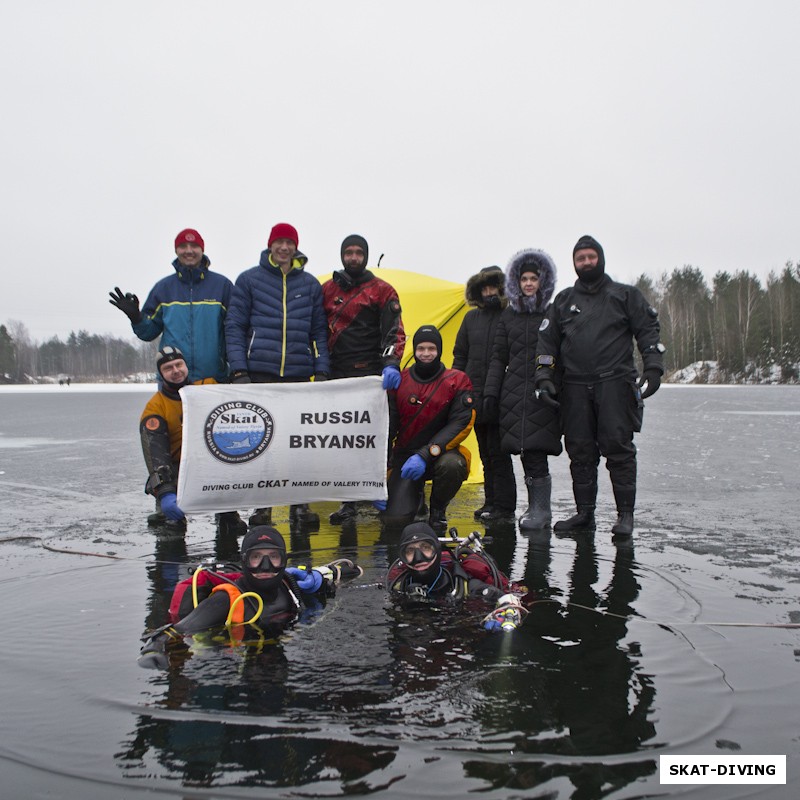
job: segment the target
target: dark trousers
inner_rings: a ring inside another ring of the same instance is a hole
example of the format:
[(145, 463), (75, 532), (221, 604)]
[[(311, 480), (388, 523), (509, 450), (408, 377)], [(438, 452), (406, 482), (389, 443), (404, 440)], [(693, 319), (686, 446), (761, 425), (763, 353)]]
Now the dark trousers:
[(428, 467), (425, 478), (432, 481), (430, 500), (430, 506), (444, 510), (456, 494), (468, 476), (469, 472), (466, 459), (456, 448), (445, 452), (434, 460), (433, 464)]
[(564, 383), (560, 396), (562, 421), (566, 449), (570, 458), (573, 483), (596, 485), (598, 466), (601, 454), (605, 459), (613, 487), (635, 487), (637, 474), (636, 449), (633, 443), (633, 434), (641, 429), (643, 408), (636, 385), (630, 380), (616, 379), (589, 385)]
[(511, 456), (502, 452), (500, 444), (500, 430), (498, 424), (475, 424), (474, 429), (484, 472), (484, 497), (486, 506), (498, 508), (507, 511), (513, 511), (516, 506), (516, 489)]
[(397, 519), (413, 516), (417, 509), (424, 491), (425, 481), (432, 480), (430, 507), (442, 510), (446, 508), (468, 476), (468, 469), (465, 457), (457, 450), (451, 450), (444, 453), (429, 464), (424, 476), (417, 481), (401, 478), (400, 471), (406, 459), (405, 455), (396, 457), (388, 482), (388, 500), (386, 518)]
[(541, 451), (522, 451), (521, 458), (524, 474), (526, 478), (539, 479), (547, 477), (549, 473), (547, 454)]

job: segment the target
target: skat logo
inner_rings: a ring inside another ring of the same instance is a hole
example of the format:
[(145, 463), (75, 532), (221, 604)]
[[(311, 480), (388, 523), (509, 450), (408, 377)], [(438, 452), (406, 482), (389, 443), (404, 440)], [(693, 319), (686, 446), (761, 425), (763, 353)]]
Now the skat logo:
[(233, 401), (218, 406), (208, 415), (204, 427), (204, 439), (209, 452), (220, 461), (230, 464), (248, 462), (258, 457), (267, 449), (273, 437), (274, 425), (273, 419), (267, 410), (253, 402)]

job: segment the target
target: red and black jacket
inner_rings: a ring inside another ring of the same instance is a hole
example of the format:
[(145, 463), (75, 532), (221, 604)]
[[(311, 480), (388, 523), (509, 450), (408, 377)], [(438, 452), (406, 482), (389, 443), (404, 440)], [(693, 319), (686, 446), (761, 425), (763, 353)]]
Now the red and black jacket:
[(401, 466), (411, 455), (418, 454), (429, 464), (434, 457), (430, 452), (431, 445), (438, 445), (442, 453), (457, 448), (470, 464), (470, 454), (468, 448), (459, 446), (472, 430), (475, 414), (471, 381), (466, 374), (458, 370), (443, 368), (433, 377), (423, 381), (418, 378), (413, 366), (401, 372), (401, 382), (398, 390), (389, 392), (390, 410), (390, 438), (394, 443), (391, 462), (392, 466)]
[(399, 365), (405, 346), (405, 334), (401, 316), (401, 307), (397, 293), (392, 286), (366, 270), (355, 278), (340, 270), (323, 285), (323, 303), (328, 322), (328, 345), (331, 361), (331, 378), (379, 375), (386, 365)]

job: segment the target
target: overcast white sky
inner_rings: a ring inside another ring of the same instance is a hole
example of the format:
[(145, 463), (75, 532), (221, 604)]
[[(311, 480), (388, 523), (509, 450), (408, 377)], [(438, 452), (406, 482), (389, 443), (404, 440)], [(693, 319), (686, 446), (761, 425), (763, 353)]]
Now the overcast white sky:
[(132, 336), (126, 318), (106, 301), (115, 284), (144, 298), (155, 281), (171, 271), (174, 236), (185, 226), (200, 230), (214, 268), (232, 278), (257, 262), (273, 223), (287, 220), (297, 227), (310, 272), (321, 275), (339, 266), (339, 243), (350, 232), (361, 232), (370, 242), (372, 266), (383, 252), (383, 266), (416, 271), (461, 282), (486, 264), (505, 264), (517, 249), (532, 246), (548, 250), (560, 270), (559, 289), (572, 282), (571, 249), (580, 234), (592, 233), (605, 247), (609, 275), (625, 282), (692, 263), (710, 278), (719, 270), (748, 270), (762, 276), (800, 258), (800, 102), (800, 2), (767, 0), (566, 2), (441, 0), (301, 2), (243, 1), (0, 0), (0, 188), (3, 268), (0, 321), (20, 320), (38, 341), (77, 330)]

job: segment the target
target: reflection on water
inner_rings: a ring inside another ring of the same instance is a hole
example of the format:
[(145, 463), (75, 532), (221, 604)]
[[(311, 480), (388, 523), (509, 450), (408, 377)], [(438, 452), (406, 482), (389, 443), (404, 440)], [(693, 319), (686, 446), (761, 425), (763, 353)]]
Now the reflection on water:
[[(641, 643), (627, 639), (629, 617), (640, 590), (632, 548), (618, 550), (607, 586), (600, 586), (597, 554), (592, 538), (578, 539), (564, 589), (551, 576), (552, 543), (548, 536), (528, 540), (524, 581), (537, 600), (523, 626), (512, 634), (487, 634), (478, 624), (487, 607), (471, 600), (462, 608), (393, 606), (373, 583), (341, 588), (335, 605), (307, 635), (294, 631), (276, 641), (257, 644), (220, 643), (203, 636), (187, 640), (187, 647), (172, 654), (169, 672), (152, 675), (145, 711), (115, 757), (127, 780), (178, 779), (183, 786), (299, 787), (326, 793), (366, 792), (413, 777), (397, 757), (403, 742), (424, 742), (444, 773), (454, 781), (474, 780), (485, 788), (526, 789), (564, 777), (589, 798), (656, 772), (656, 760), (645, 752), (653, 745), (655, 681), (643, 668)], [(146, 624), (152, 627), (166, 619), (169, 591), (186, 570), (187, 554), (182, 538), (159, 540), (159, 563), (147, 568), (152, 583)], [(343, 535), (338, 556), (357, 547), (358, 533), (353, 525)], [(294, 532), (292, 549), (309, 550), (310, 537)], [(228, 556), (230, 544), (217, 540), (215, 557)], [(393, 543), (379, 537), (389, 563)], [(514, 536), (499, 530), (499, 550)], [(604, 756), (626, 756), (604, 764)]]
[[(479, 684), (484, 695), (482, 719), (492, 739), (488, 752), (498, 752), (499, 746), (515, 755), (501, 764), (471, 760), (465, 766), (469, 775), (483, 778), (495, 787), (528, 789), (563, 776), (585, 797), (599, 797), (658, 769), (654, 757), (640, 757), (610, 764), (600, 760), (552, 762), (553, 753), (568, 757), (631, 754), (647, 749), (656, 732), (652, 718), (656, 693), (654, 679), (642, 669), (640, 643), (623, 641), (628, 629), (626, 621), (640, 588), (635, 576), (632, 549), (618, 550), (610, 582), (605, 589), (594, 588), (599, 576), (593, 538), (578, 538), (566, 593), (558, 604), (546, 600), (557, 596), (549, 581), (551, 547), (549, 537), (530, 539), (525, 579), (528, 585), (543, 601), (535, 607), (504, 656), (514, 661), (514, 670), (502, 663), (485, 663), (486, 676)], [(544, 761), (517, 758), (518, 754), (547, 755)], [(504, 639), (493, 641), (502, 655)], [(596, 614), (597, 609), (620, 617)], [(509, 730), (517, 732), (510, 738), (503, 734)]]

